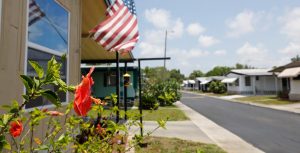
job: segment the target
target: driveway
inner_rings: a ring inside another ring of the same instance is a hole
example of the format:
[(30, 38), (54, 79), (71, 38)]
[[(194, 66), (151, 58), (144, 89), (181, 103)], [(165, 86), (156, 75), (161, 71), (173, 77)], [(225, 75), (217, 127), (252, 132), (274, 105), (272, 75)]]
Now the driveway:
[(188, 93), (183, 93), (182, 97), (181, 102), (186, 105), (205, 116), (216, 123), (242, 138), (256, 147), (266, 152), (271, 153), (296, 153), (300, 152), (300, 115), (283, 111), (276, 110), (238, 103), (231, 102), (224, 100)]

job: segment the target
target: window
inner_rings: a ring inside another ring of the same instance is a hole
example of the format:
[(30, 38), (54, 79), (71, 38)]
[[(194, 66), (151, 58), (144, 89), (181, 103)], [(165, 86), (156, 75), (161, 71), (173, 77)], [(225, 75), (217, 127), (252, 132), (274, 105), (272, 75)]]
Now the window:
[(256, 76), (256, 81), (259, 81), (259, 76)]
[(116, 79), (116, 73), (114, 72), (110, 72), (103, 74), (105, 75), (104, 78), (105, 78), (104, 81), (104, 86), (116, 86), (116, 81), (117, 77)]
[[(38, 62), (42, 67), (46, 70), (48, 60), (49, 60), (54, 56), (58, 62), (62, 62), (61, 58), (64, 54), (68, 54), (69, 44), (68, 40), (69, 34), (69, 12), (58, 3), (54, 0), (28, 0), (28, 29), (27, 52), (25, 68), (25, 73), (29, 76), (33, 77), (36, 75), (34, 69), (29, 65), (28, 61), (30, 60)], [(39, 98), (32, 101), (25, 106), (26, 109), (51, 104), (47, 100), (42, 98)], [(61, 69), (61, 78), (67, 82), (68, 74), (68, 59), (62, 63), (63, 65)], [(67, 95), (64, 93), (59, 93), (60, 100), (63, 102), (67, 102)], [(50, 85), (46, 88), (52, 90), (57, 91), (56, 87)]]
[(245, 79), (245, 86), (251, 86), (251, 77), (250, 76), (246, 76)]
[(238, 78), (235, 82), (235, 86), (239, 86), (239, 80)]

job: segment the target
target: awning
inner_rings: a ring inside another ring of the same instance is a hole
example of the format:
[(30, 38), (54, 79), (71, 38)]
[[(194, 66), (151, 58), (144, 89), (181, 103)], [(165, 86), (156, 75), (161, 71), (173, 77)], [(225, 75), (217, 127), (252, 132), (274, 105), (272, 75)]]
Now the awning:
[(202, 82), (201, 81), (200, 85), (204, 85), (210, 82), (211, 82), (211, 80), (207, 80)]
[(184, 79), (183, 84), (188, 84), (188, 82), (189, 81), (185, 80)]
[(289, 68), (282, 71), (278, 76), (279, 78), (283, 78), (296, 77), (299, 75), (300, 75), (300, 67), (297, 67), (293, 68)]
[[(109, 61), (113, 62), (116, 58), (116, 53), (114, 52), (109, 52), (99, 45), (93, 40), (89, 37), (89, 31), (102, 21), (105, 19), (105, 11), (107, 7), (104, 0), (85, 0), (83, 1), (82, 2), (82, 19), (81, 24), (82, 22), (81, 29), (82, 33), (81, 34), (82, 39), (81, 40), (81, 61), (84, 63), (101, 63), (101, 62), (105, 63), (105, 62), (109, 63)], [(133, 57), (134, 56), (130, 53), (132, 52), (120, 55), (120, 60), (123, 61), (132, 61)]]
[(191, 84), (195, 84), (195, 80), (188, 80), (188, 83)]
[(236, 78), (226, 78), (221, 81), (223, 83), (232, 83), (236, 81), (238, 79)]

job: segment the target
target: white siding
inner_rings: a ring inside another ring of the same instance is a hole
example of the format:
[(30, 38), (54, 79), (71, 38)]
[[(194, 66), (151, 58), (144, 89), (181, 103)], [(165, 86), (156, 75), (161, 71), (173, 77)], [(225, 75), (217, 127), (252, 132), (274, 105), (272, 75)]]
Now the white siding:
[(300, 80), (294, 80), (291, 78), (290, 77), (291, 82), (291, 84), (290, 82), (291, 88), (290, 93), (293, 94), (300, 94)]

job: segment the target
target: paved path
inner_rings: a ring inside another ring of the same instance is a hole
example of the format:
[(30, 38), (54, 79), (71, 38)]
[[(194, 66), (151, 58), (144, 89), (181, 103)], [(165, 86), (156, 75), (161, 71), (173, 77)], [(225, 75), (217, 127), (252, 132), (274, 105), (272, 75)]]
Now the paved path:
[[(213, 144), (214, 142), (204, 133), (191, 121), (168, 121), (166, 125), (166, 128), (168, 129), (163, 129), (161, 128), (155, 131), (152, 135), (153, 136), (176, 138), (182, 139), (184, 140), (188, 140), (200, 142)], [(146, 121), (142, 124), (144, 124), (145, 132), (146, 133), (156, 128), (158, 124), (157, 123), (153, 121), (153, 122), (150, 121)]]
[(266, 152), (271, 153), (300, 153), (300, 115), (288, 112), (281, 111), (249, 105), (244, 104), (240, 103), (235, 103), (224, 100), (208, 97), (201, 97), (197, 94), (183, 93), (182, 103), (192, 108), (214, 122), (223, 127), (234, 133), (243, 139), (252, 144), (258, 148)]

